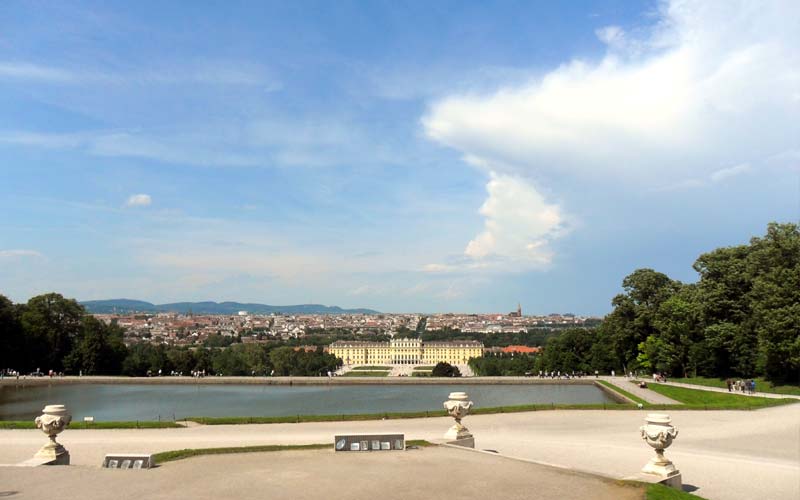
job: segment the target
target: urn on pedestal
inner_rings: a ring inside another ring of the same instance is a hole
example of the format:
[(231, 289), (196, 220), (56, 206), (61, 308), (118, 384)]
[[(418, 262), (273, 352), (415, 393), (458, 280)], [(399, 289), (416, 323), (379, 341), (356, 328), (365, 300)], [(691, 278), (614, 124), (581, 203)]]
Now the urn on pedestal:
[(649, 413), (645, 419), (646, 424), (640, 427), (641, 437), (649, 445), (654, 448), (656, 452), (656, 456), (649, 461), (642, 470), (643, 473), (654, 474), (666, 478), (680, 474), (679, 472), (671, 461), (664, 456), (664, 450), (671, 445), (673, 441), (678, 435), (678, 430), (672, 425), (670, 416), (666, 414), (656, 413)]
[(35, 419), (36, 427), (44, 432), (51, 440), (36, 453), (35, 458), (43, 460), (50, 464), (57, 465), (69, 465), (70, 461), (70, 457), (68, 452), (61, 444), (56, 441), (56, 437), (71, 421), (71, 417), (64, 405), (47, 405), (43, 410), (43, 414)]
[(473, 403), (465, 392), (453, 392), (449, 394), (449, 400), (443, 403), (449, 415), (455, 419), (455, 423), (444, 435), (445, 439), (452, 440), (461, 440), (473, 437), (467, 428), (461, 424), (461, 419), (468, 415), (473, 405)]

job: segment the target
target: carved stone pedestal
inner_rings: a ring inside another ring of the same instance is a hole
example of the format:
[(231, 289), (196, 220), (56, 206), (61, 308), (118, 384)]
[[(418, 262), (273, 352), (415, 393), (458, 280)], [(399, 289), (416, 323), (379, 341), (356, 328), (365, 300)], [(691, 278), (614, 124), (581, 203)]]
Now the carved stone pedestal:
[(69, 465), (70, 461), (70, 456), (68, 452), (61, 444), (56, 441), (56, 437), (71, 421), (71, 416), (63, 405), (48, 405), (43, 410), (43, 414), (35, 419), (36, 426), (44, 432), (49, 437), (50, 441), (39, 450), (31, 461), (43, 465)]
[(680, 472), (671, 461), (664, 456), (665, 449), (670, 446), (678, 434), (678, 430), (672, 425), (670, 415), (651, 412), (645, 419), (646, 424), (640, 428), (641, 437), (649, 445), (655, 449), (656, 457), (652, 458), (643, 468), (641, 472), (646, 475), (653, 476), (659, 482), (678, 489), (682, 488), (682, 481)]
[(466, 427), (461, 423), (461, 419), (468, 415), (473, 403), (469, 398), (467, 394), (463, 392), (454, 392), (449, 394), (449, 400), (444, 402), (444, 406), (447, 410), (448, 414), (455, 419), (455, 423), (444, 435), (445, 440), (449, 443), (474, 448), (474, 437)]

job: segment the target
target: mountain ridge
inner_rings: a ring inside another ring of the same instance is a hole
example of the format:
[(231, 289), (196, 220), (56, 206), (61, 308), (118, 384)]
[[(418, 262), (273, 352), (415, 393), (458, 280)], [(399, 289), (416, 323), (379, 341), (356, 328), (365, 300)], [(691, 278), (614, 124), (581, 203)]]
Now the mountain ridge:
[(303, 304), (279, 306), (255, 303), (243, 303), (230, 301), (218, 302), (211, 301), (189, 302), (178, 302), (162, 304), (155, 304), (144, 301), (124, 298), (120, 299), (92, 300), (79, 302), (90, 313), (99, 314), (143, 312), (157, 313), (162, 312), (209, 314), (222, 314), (226, 315), (235, 314), (242, 310), (255, 314), (379, 314), (379, 311), (365, 308), (346, 309), (336, 306), (328, 306), (320, 304)]

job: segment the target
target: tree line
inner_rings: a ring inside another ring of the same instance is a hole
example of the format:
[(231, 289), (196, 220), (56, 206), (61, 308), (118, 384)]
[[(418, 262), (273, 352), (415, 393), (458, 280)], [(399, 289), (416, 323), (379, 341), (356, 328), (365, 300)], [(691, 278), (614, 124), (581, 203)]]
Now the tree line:
[(659, 372), (673, 376), (748, 377), (762, 376), (776, 382), (796, 383), (800, 381), (800, 231), (797, 224), (770, 223), (764, 236), (751, 238), (749, 244), (720, 248), (701, 255), (692, 266), (698, 274), (697, 283), (682, 283), (652, 269), (638, 269), (623, 280), (623, 292), (612, 299), (613, 310), (595, 331), (570, 330), (548, 340), (540, 360), (540, 369), (568, 371), (635, 371)]

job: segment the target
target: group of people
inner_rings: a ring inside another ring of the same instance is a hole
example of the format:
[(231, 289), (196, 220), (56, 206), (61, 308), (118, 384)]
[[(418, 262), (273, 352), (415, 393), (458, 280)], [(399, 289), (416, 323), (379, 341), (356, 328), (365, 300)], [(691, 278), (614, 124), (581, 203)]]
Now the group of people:
[(755, 380), (751, 379), (747, 380), (737, 380), (727, 379), (726, 382), (728, 392), (741, 392), (749, 394), (755, 394), (756, 390), (756, 384)]
[(661, 382), (665, 383), (667, 382), (667, 378), (666, 374), (658, 373), (653, 373), (652, 377), (654, 382)]
[[(47, 376), (51, 378), (64, 376), (64, 372), (57, 372), (53, 370), (49, 370), (48, 373), (44, 373), (38, 367), (35, 371), (30, 373), (28, 376), (33, 377), (42, 377)], [(21, 374), (16, 370), (7, 368), (0, 370), (0, 379), (7, 377), (14, 377), (19, 380)], [(25, 378), (26, 374), (21, 377)]]
[(581, 378), (587, 375), (585, 372), (579, 371), (566, 372), (556, 371), (542, 371), (540, 370), (538, 374), (538, 378), (562, 379)]

